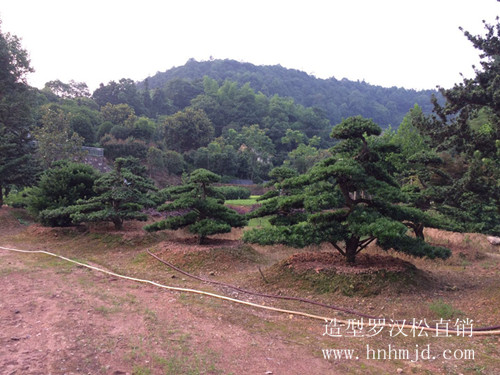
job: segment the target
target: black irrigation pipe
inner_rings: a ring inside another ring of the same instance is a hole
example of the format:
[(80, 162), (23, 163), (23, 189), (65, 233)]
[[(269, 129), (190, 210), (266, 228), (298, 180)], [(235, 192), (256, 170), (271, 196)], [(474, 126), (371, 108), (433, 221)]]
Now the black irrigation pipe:
[[(247, 290), (232, 285), (217, 281), (206, 279), (189, 273), (172, 264), (171, 263), (160, 258), (148, 249), (147, 253), (162, 263), (174, 270), (186, 276), (209, 284), (222, 286), (244, 293), (251, 295), (268, 298), (296, 301), (311, 304), (346, 313), (370, 319), (386, 319), (384, 318), (366, 314), (353, 310), (333, 305), (330, 305), (303, 298), (290, 296), (284, 296), (261, 293)], [(473, 332), (500, 330), (500, 325), (496, 326), (475, 328), (472, 329)], [(407, 320), (390, 320), (399, 324), (404, 324)]]

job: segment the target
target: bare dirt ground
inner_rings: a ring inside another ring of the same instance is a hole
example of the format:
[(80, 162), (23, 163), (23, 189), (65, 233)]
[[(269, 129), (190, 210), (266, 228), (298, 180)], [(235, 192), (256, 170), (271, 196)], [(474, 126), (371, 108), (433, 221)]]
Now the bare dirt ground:
[[(107, 275), (42, 254), (23, 254), (0, 250), (0, 374), (370, 374), (497, 374), (500, 367), (500, 336), (476, 337), (412, 337), (411, 332), (383, 332), (368, 338), (367, 329), (355, 331), (345, 327), (335, 328), (321, 321), (239, 305), (205, 296), (171, 291)], [(145, 253), (147, 249), (197, 275), (267, 293), (299, 296), (341, 306), (377, 316), (425, 319), (429, 322), (449, 314), (450, 330), (457, 317), (473, 319), (476, 326), (500, 325), (500, 260), (496, 249), (487, 245), (483, 236), (428, 232), (435, 242), (452, 247), (454, 254), (451, 260), (435, 262), (402, 257), (395, 261), (381, 256), (386, 254), (375, 248), (369, 250), (370, 257), (392, 265), (397, 270), (408, 262), (413, 263), (419, 271), (412, 286), (393, 288), (391, 282), (384, 284), (371, 295), (358, 295), (354, 280), (352, 293), (335, 292), (323, 293), (309, 288), (318, 280), (301, 277), (303, 270), (320, 275), (332, 262), (318, 252), (331, 250), (327, 248), (304, 250), (317, 255), (292, 255), (297, 251), (280, 246), (247, 248), (238, 241), (240, 232), (218, 238), (207, 245), (200, 246), (181, 232), (151, 235), (140, 230), (142, 224), (127, 223), (124, 231), (117, 232), (106, 226), (86, 228), (44, 228), (30, 222), (22, 211), (4, 207), (0, 211), (0, 246), (31, 250), (47, 250), (119, 273), (181, 287), (200, 289), (257, 303), (344, 319), (353, 318), (359, 324), (361, 318), (314, 306), (247, 295), (236, 291), (199, 282), (169, 269)], [(297, 284), (292, 283), (273, 274), (278, 264), (297, 264)], [(372, 355), (371, 349), (384, 349), (390, 356), (390, 346), (409, 350), (410, 358), (381, 358), (383, 351)], [(323, 349), (354, 350), (353, 358), (324, 358)], [(417, 348), (429, 348), (434, 359), (428, 358)]]

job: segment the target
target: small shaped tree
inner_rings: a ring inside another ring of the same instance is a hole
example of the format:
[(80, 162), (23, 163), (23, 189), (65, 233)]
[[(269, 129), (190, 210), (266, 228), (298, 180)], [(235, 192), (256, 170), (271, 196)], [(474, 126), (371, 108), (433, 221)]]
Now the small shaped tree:
[(27, 208), (29, 212), (38, 218), (43, 225), (48, 226), (67, 226), (72, 225), (69, 207), (75, 204), (79, 199), (87, 199), (95, 195), (93, 188), (94, 182), (99, 176), (99, 172), (89, 165), (64, 160), (54, 162), (51, 167), (43, 172), (37, 185), (30, 190)]
[(197, 169), (191, 173), (183, 185), (173, 187), (167, 190), (167, 194), (172, 201), (159, 207), (159, 211), (167, 211), (171, 215), (164, 220), (145, 226), (146, 231), (156, 231), (166, 229), (174, 230), (185, 227), (189, 227), (189, 231), (197, 235), (201, 245), (207, 236), (219, 233), (225, 233), (230, 232), (232, 227), (241, 227), (246, 225), (246, 219), (235, 211), (223, 205), (224, 199), (220, 193), (210, 185), (221, 180), (219, 176), (205, 169)]
[(122, 229), (124, 220), (132, 220), (147, 221), (147, 215), (140, 211), (146, 206), (152, 206), (153, 202), (148, 198), (147, 193), (155, 189), (153, 182), (146, 175), (146, 169), (138, 163), (138, 159), (132, 158), (119, 158), (115, 160), (114, 170), (105, 174), (95, 181), (93, 189), (97, 195), (87, 200), (81, 200), (75, 205), (70, 208), (72, 221), (76, 223), (83, 222), (112, 222), (117, 230)]
[(445, 258), (450, 255), (450, 250), (429, 245), (421, 239), (408, 236), (406, 222), (428, 222), (426, 214), (416, 208), (405, 205), (406, 197), (389, 172), (389, 166), (382, 157), (385, 152), (394, 151), (390, 146), (370, 136), (378, 136), (382, 130), (371, 120), (358, 116), (346, 119), (333, 129), (332, 136), (342, 141), (331, 149), (333, 156), (317, 163), (306, 175), (285, 179), (276, 187), (291, 194), (282, 194), (272, 198), (272, 204), (263, 204), (262, 214), (269, 214), (273, 206), (277, 215), (292, 208), (298, 213), (302, 208), (306, 218), (298, 222), (288, 221), (286, 226), (280, 220), (276, 220), (274, 227), (252, 230), (244, 234), (244, 241), (264, 244), (281, 243), (296, 247), (329, 242), (344, 256), (349, 263), (354, 263), (357, 254), (375, 240), (384, 249), (392, 248), (412, 255)]

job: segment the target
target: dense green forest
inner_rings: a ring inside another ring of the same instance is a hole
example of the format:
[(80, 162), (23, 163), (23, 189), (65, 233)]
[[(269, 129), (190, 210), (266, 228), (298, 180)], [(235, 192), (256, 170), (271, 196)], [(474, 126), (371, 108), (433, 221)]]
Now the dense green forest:
[[(268, 96), (276, 95), (293, 98), (295, 102), (304, 106), (322, 109), (332, 124), (337, 124), (344, 118), (351, 116), (360, 115), (364, 117), (371, 118), (383, 128), (388, 126), (397, 127), (410, 108), (417, 103), (423, 110), (425, 114), (432, 112), (431, 95), (439, 95), (437, 90), (416, 90), (393, 87), (389, 88), (371, 85), (363, 81), (351, 81), (347, 79), (338, 80), (333, 77), (326, 79), (319, 79), (304, 72), (297, 70), (285, 68), (279, 65), (271, 66), (257, 66), (252, 64), (229, 60), (197, 61), (191, 58), (185, 65), (160, 72), (140, 83), (139, 87), (143, 89), (148, 86), (153, 89), (159, 88), (167, 90), (167, 96), (171, 88), (178, 87), (188, 82), (192, 83), (194, 87), (199, 87), (201, 81), (205, 75), (221, 83), (227, 80), (243, 85), (247, 83), (254, 90)], [(197, 89), (193, 89), (193, 95)]]
[[(38, 152), (45, 167), (65, 154), (77, 155), (74, 145), (96, 146), (104, 148), (105, 156), (111, 161), (119, 157), (134, 156), (146, 164), (152, 176), (160, 178), (164, 175), (177, 175), (196, 168), (205, 168), (228, 178), (250, 179), (258, 182), (267, 179), (267, 173), (274, 167), (286, 162), (297, 166), (302, 172), (326, 154), (326, 149), (334, 143), (329, 136), (331, 124), (322, 111), (296, 104), (293, 99), (274, 96), (268, 97), (251, 89), (248, 84), (242, 85), (229, 81), (220, 84), (206, 76), (199, 87), (185, 81), (173, 81), (167, 95), (162, 89), (140, 91), (132, 80), (126, 79), (102, 85), (91, 95), (85, 89), (84, 85), (75, 83), (49, 82), (44, 89), (36, 93), (37, 107), (33, 134), (38, 143)], [(63, 145), (68, 150), (62, 150), (59, 145)], [(62, 137), (72, 142), (63, 142)]]
[[(371, 112), (385, 130), (390, 126), (389, 117), (402, 118), (419, 100), (423, 102), (423, 113), (431, 107), (431, 92), (419, 92), (394, 88), (388, 89), (343, 80), (340, 86), (322, 86), (324, 81), (313, 78), (304, 73), (277, 67), (261, 67), (224, 60), (199, 63), (191, 60), (182, 68), (172, 69), (160, 77), (173, 76), (159, 87), (159, 74), (139, 84), (127, 78), (102, 84), (91, 94), (85, 83), (53, 81), (47, 83), (43, 90), (35, 90), (35, 128), (32, 133), (37, 141), (42, 165), (46, 167), (55, 160), (62, 158), (57, 153), (78, 155), (78, 147), (82, 145), (103, 147), (110, 163), (118, 157), (134, 156), (146, 163), (151, 174), (161, 185), (168, 175), (178, 175), (196, 168), (205, 168), (224, 176), (224, 182), (235, 178), (259, 181), (266, 180), (271, 169), (284, 163), (303, 173), (315, 163), (328, 155), (328, 150), (335, 142), (329, 135), (333, 124), (326, 111), (318, 107), (299, 104), (310, 92), (324, 93), (324, 101), (344, 109), (333, 118), (354, 115), (368, 116)], [(257, 90), (252, 87), (258, 77), (262, 81), (274, 82), (274, 87), (291, 88), (281, 95), (268, 90)], [(229, 78), (222, 80), (216, 72), (224, 72)], [(390, 115), (384, 121), (380, 122), (382, 112)], [(205, 71), (209, 74), (189, 79)], [(242, 77), (252, 78), (242, 84)], [(180, 78), (182, 71), (188, 78)], [(383, 102), (390, 107), (384, 107), (378, 102)], [(243, 74), (252, 70), (253, 75)], [(72, 139), (63, 143), (63, 138)]]
[[(0, 34), (0, 202), (12, 192), (10, 203), (20, 196), (28, 198), (28, 207), (42, 222), (55, 223), (107, 220), (120, 227), (124, 218), (145, 218), (138, 211), (161, 203), (164, 198), (156, 189), (184, 182), (198, 170), (210, 171), (196, 174), (202, 176), (216, 175), (219, 182), (243, 179), (259, 183), (270, 180), (271, 197), (262, 214), (275, 215), (272, 240), (302, 238), (299, 244), (314, 243), (321, 240), (356, 242), (346, 253), (365, 245), (360, 238), (374, 238), (388, 247), (405, 240), (403, 229), (410, 228), (420, 240), (425, 226), (500, 234), (500, 112), (498, 104), (499, 48), (500, 25), (485, 25), (486, 36), (465, 35), (481, 53), (482, 63), (475, 77), (438, 92), (383, 88), (357, 82), (317, 79), (304, 73), (279, 67), (257, 67), (228, 60), (204, 62), (189, 61), (185, 66), (148, 78), (139, 84), (127, 78), (102, 84), (91, 94), (85, 83), (50, 81), (40, 90), (29, 86), (25, 79), (32, 70), (29, 59), (18, 38), (9, 34)], [(63, 161), (78, 162), (89, 158), (88, 150), (81, 146), (102, 147), (108, 164), (106, 173), (102, 176), (78, 165), (66, 165)], [(331, 232), (334, 220), (340, 223), (337, 229), (349, 223), (341, 232)], [(106, 196), (107, 188), (119, 192), (118, 196)], [(103, 212), (96, 209), (107, 205), (112, 208)], [(371, 216), (373, 223), (365, 222)]]

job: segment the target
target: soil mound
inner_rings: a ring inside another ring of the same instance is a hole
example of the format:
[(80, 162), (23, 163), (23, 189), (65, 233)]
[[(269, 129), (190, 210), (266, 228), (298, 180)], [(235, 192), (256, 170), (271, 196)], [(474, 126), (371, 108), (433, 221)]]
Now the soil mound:
[(425, 273), (417, 269), (413, 264), (398, 258), (389, 256), (368, 254), (359, 254), (355, 265), (350, 265), (345, 262), (345, 258), (339, 254), (328, 252), (306, 252), (294, 255), (272, 266), (268, 271), (273, 282), (285, 288), (312, 289), (319, 293), (340, 293), (347, 296), (367, 296), (379, 294), (383, 292), (389, 294), (412, 293), (416, 290), (423, 287), (429, 287), (431, 281)]
[(389, 256), (365, 254), (358, 254), (355, 264), (351, 265), (345, 262), (345, 258), (341, 254), (328, 252), (308, 252), (294, 255), (284, 261), (283, 266), (293, 269), (298, 272), (313, 270), (318, 273), (324, 271), (334, 271), (341, 274), (358, 274), (373, 273), (381, 271), (397, 273), (415, 269), (414, 265), (401, 259)]

